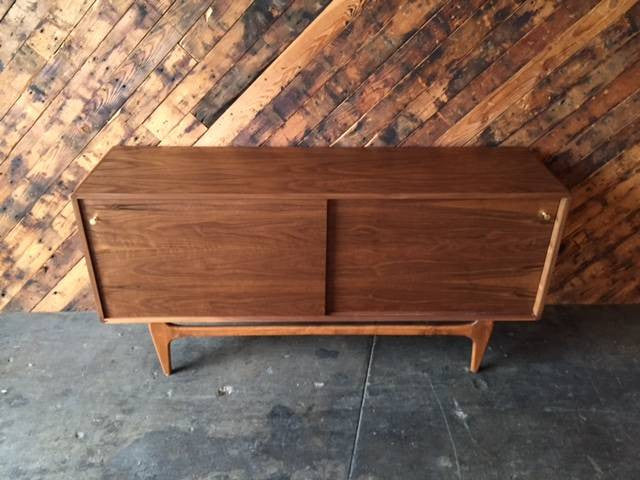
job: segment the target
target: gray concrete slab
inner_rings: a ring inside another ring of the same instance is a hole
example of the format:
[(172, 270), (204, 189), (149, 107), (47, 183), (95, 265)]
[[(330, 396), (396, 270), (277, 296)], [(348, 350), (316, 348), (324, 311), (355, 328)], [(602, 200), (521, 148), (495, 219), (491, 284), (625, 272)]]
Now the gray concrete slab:
[(468, 352), (453, 345), (465, 341), (460, 339), (435, 338), (428, 341), (416, 338), (378, 338), (375, 344), (351, 478), (368, 480), (398, 478), (407, 479), (635, 479), (640, 477), (640, 308), (583, 308), (549, 308), (543, 322), (527, 324), (501, 324), (497, 326), (485, 359), (485, 368), (477, 375), (469, 375), (464, 367)]
[(548, 308), (542, 323), (497, 325), (481, 374), (467, 373), (470, 345), (467, 339), (446, 337), (419, 338), (359, 337), (185, 339), (173, 344), (175, 376), (163, 377), (145, 326), (103, 326), (90, 314), (27, 315), (15, 314), (0, 316), (0, 479), (347, 479), (599, 479), (640, 478), (638, 447), (640, 427), (640, 308)]
[(174, 342), (174, 363), (178, 371), (168, 379), (161, 373), (145, 326), (104, 326), (92, 314), (18, 315), (0, 317), (0, 413), (0, 479), (231, 479), (310, 479), (345, 478), (351, 458), (370, 346), (370, 338), (323, 337), (187, 339)]

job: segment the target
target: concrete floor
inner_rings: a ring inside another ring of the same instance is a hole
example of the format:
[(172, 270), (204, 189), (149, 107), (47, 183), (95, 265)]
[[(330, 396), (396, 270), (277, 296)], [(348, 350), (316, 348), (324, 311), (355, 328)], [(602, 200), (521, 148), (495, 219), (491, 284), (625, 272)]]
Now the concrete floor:
[(548, 308), (543, 321), (533, 324), (500, 324), (496, 329), (480, 375), (466, 372), (471, 347), (467, 339), (444, 337), (418, 338), (350, 337), (181, 339), (174, 344), (174, 365), (179, 369), (170, 379), (162, 376), (145, 326), (103, 326), (90, 314), (27, 315), (13, 314), (0, 317), (0, 479), (273, 479), (502, 479), (640, 479), (640, 308)]

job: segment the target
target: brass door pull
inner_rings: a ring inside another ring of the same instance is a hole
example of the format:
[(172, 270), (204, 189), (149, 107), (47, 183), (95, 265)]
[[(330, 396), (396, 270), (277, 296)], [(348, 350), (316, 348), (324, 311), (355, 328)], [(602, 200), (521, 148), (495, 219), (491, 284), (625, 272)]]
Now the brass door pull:
[(544, 210), (540, 209), (537, 215), (540, 220), (545, 223), (549, 223), (552, 219), (552, 217), (549, 213)]

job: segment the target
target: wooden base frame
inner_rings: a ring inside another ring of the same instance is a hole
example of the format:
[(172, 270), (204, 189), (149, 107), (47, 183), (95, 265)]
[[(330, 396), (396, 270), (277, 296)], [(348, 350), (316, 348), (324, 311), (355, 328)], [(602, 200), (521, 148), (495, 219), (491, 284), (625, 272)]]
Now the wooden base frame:
[(326, 335), (378, 335), (401, 336), (430, 336), (435, 335), (464, 336), (472, 340), (471, 360), (469, 370), (474, 373), (478, 372), (493, 329), (494, 321), (475, 321), (466, 323), (446, 324), (381, 324), (365, 325), (333, 324), (311, 325), (273, 325), (269, 326), (253, 325), (217, 326), (195, 326), (166, 323), (149, 323), (149, 330), (163, 371), (167, 376), (172, 373), (170, 344), (174, 340), (185, 337), (251, 336)]

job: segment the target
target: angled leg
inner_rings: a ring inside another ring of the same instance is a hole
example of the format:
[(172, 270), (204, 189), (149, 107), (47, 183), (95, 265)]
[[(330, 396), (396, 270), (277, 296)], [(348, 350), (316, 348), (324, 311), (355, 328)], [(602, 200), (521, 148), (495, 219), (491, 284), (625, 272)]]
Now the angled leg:
[(171, 363), (171, 351), (170, 346), (171, 342), (174, 338), (172, 329), (169, 325), (162, 323), (149, 323), (148, 326), (154, 346), (164, 374), (168, 376), (172, 374)]
[(492, 333), (494, 322), (492, 321), (476, 321), (471, 326), (471, 331), (469, 337), (472, 341), (472, 348), (471, 361), (469, 370), (474, 373), (478, 372)]

